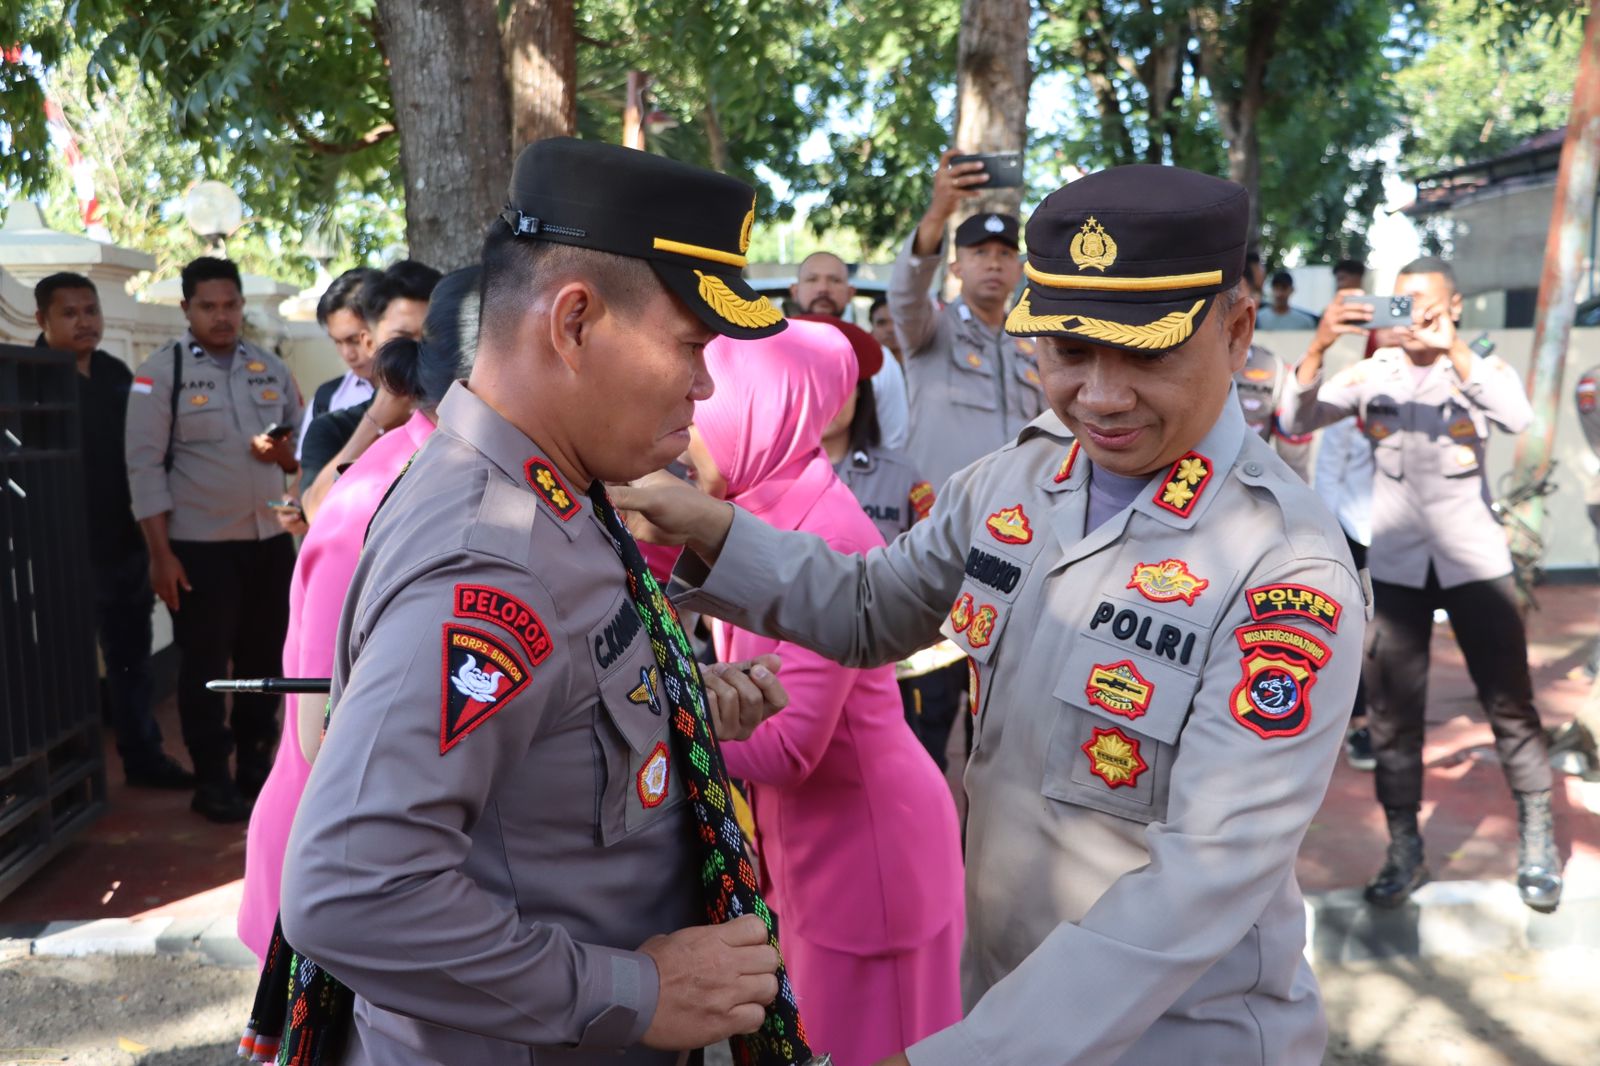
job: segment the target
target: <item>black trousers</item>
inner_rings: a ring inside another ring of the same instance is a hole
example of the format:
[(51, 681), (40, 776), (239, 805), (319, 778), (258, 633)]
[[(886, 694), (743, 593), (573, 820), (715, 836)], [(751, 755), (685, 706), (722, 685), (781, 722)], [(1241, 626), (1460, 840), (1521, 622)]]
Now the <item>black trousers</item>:
[[(1351, 719), (1363, 718), (1367, 713), (1365, 669), (1358, 681), (1352, 705)], [(1367, 571), (1367, 561), (1368, 547), (1346, 535), (1347, 544), (1358, 571)]]
[(237, 745), (240, 766), (249, 766), (264, 775), (270, 766), (279, 735), (278, 696), (234, 695), (230, 734), (225, 696), (206, 690), (205, 683), (212, 679), (280, 676), (287, 622), (289, 589), (295, 558), (292, 537), (284, 534), (264, 540), (209, 542), (175, 541), (171, 545), (183, 566), (193, 591), (181, 592), (180, 609), (173, 613), (174, 639), (180, 651), (178, 702), (184, 739), (201, 783), (213, 783), (229, 779), (228, 755)]
[(141, 548), (135, 548), (119, 558), (93, 560), (96, 625), (106, 670), (106, 693), (112, 727), (124, 771), (134, 773), (155, 768), (162, 756), (162, 735), (152, 713), (151, 620), (154, 598), (149, 579), (148, 554)]
[(947, 769), (946, 750), (951, 729), (959, 711), (962, 695), (968, 688), (968, 668), (963, 660), (920, 676), (899, 681), (905, 716), (912, 731), (934, 760), (941, 772)]
[(1374, 581), (1375, 617), (1369, 634), (1365, 668), (1370, 736), (1377, 763), (1375, 778), (1377, 798), (1386, 807), (1416, 808), (1421, 803), (1425, 712), (1432, 613), (1438, 607), (1446, 610), (1494, 736), (1496, 749), (1509, 786), (1515, 791), (1543, 791), (1553, 787), (1546, 740), (1532, 696), (1525, 630), (1511, 576), (1441, 589), (1430, 566), (1426, 587), (1419, 589)]

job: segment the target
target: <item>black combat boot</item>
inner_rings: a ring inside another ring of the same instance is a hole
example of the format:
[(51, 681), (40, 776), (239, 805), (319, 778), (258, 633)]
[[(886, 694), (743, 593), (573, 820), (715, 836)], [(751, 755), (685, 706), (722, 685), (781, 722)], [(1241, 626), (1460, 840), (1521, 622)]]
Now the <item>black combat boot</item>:
[(1561, 863), (1555, 840), (1550, 791), (1515, 793), (1518, 808), (1519, 842), (1517, 885), (1522, 901), (1533, 910), (1543, 913), (1553, 912), (1559, 904), (1562, 891)]
[(1385, 807), (1390, 839), (1385, 864), (1365, 888), (1364, 897), (1369, 904), (1385, 908), (1395, 908), (1405, 902), (1413, 892), (1429, 881), (1429, 874), (1423, 860), (1423, 842), (1419, 833), (1417, 808), (1401, 808)]

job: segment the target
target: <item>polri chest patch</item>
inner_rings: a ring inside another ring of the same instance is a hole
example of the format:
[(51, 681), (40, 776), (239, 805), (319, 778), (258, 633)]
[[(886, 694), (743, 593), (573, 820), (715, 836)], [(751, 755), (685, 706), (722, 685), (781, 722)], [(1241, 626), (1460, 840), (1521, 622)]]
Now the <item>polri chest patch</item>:
[(469, 626), (447, 623), (443, 627), (440, 755), (446, 753), (505, 706), (528, 685), (530, 674), (514, 651), (495, 635)]

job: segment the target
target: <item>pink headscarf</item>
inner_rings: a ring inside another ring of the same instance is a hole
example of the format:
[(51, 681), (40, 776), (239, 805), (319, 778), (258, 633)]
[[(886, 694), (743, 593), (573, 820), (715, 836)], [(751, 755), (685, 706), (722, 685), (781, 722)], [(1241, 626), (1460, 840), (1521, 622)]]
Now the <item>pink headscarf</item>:
[(840, 330), (825, 324), (792, 320), (782, 334), (759, 340), (714, 339), (706, 348), (706, 362), (716, 388), (713, 397), (696, 405), (695, 426), (726, 480), (729, 500), (779, 529), (794, 529), (833, 481), (833, 470), (821, 445), (823, 431), (841, 409), (858, 382), (854, 351)]

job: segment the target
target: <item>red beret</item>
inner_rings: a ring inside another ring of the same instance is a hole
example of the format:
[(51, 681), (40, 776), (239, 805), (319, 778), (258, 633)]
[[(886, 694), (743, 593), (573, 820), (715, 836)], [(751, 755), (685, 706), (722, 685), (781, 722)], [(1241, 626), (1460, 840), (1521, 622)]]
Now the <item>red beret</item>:
[(858, 381), (875, 376), (883, 366), (883, 348), (871, 334), (854, 324), (832, 316), (817, 314), (801, 314), (788, 316), (795, 320), (818, 322), (834, 326), (842, 332), (853, 348), (858, 365)]

